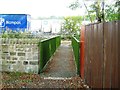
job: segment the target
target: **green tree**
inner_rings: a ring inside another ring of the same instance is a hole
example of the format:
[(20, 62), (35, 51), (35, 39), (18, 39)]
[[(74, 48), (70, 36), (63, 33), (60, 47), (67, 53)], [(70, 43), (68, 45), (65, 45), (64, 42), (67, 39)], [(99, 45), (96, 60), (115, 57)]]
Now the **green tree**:
[[(76, 1), (71, 4), (70, 4), (69, 8), (72, 8), (70, 9), (75, 10), (77, 8), (81, 8), (82, 6), (79, 1), (80, 0), (76, 0)], [(90, 13), (86, 4), (85, 5), (85, 1), (83, 1), (83, 2), (88, 14), (87, 16), (88, 16), (91, 22), (93, 21), (91, 17)]]
[(105, 20), (107, 21), (120, 20), (120, 1), (116, 1), (112, 3), (112, 4), (104, 6), (106, 7), (105, 12)]
[(97, 20), (99, 22), (103, 21), (104, 18), (103, 15), (102, 11), (103, 13), (101, 5), (102, 3), (101, 4), (100, 0), (98, 0), (96, 1), (92, 4), (90, 6), (90, 10), (88, 11), (92, 14), (93, 13), (95, 13), (95, 18), (96, 16), (95, 20)]
[(62, 25), (61, 32), (62, 35), (69, 35), (70, 36), (74, 34), (77, 35), (81, 34), (80, 33), (80, 26), (83, 19), (81, 16), (69, 16), (71, 17), (66, 17), (65, 16), (64, 21)]
[[(120, 4), (120, 1), (119, 0), (115, 0), (115, 3), (110, 4), (112, 5), (107, 5), (107, 1), (108, 2), (110, 1), (108, 0), (103, 1), (105, 0), (100, 1), (102, 0), (93, 1), (90, 6), (87, 6), (85, 3), (85, 1), (88, 1), (86, 0), (83, 0), (84, 4), (85, 7), (87, 12), (88, 12), (88, 15), (84, 16), (87, 18), (89, 17), (89, 20), (92, 22), (96, 20), (99, 22), (104, 21), (108, 21), (119, 20), (120, 18), (120, 6), (119, 8)], [(73, 10), (77, 8), (81, 8), (79, 7), (81, 6), (78, 0), (77, 0), (68, 7), (71, 8)], [(93, 17), (94, 15), (95, 17), (96, 18)]]

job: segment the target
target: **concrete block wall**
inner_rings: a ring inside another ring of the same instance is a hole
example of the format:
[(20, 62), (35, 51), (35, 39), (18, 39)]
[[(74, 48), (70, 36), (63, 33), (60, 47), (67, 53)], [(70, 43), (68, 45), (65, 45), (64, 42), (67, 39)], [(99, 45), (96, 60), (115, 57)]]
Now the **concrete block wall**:
[(3, 39), (2, 37), (0, 45), (1, 56), (0, 59), (0, 63), (2, 67), (0, 70), (3, 71), (16, 71), (21, 72), (34, 73), (38, 73), (38, 41), (39, 43), (40, 39)]

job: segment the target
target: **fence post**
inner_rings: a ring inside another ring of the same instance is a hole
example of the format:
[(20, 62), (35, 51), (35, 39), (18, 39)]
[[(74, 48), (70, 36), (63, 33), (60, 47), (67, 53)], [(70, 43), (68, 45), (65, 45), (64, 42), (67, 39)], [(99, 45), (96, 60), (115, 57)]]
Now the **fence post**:
[(80, 74), (83, 80), (84, 76), (84, 37), (85, 39), (84, 34), (85, 30), (85, 26), (82, 26), (81, 29), (81, 33), (80, 46)]

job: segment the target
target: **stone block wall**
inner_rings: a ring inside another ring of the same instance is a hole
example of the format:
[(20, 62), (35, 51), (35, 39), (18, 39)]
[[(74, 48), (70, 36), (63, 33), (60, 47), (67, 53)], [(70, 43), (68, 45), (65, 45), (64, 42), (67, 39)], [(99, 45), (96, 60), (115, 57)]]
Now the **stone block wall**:
[(39, 43), (40, 39), (3, 39), (2, 37), (0, 45), (1, 56), (0, 59), (0, 64), (2, 67), (0, 70), (1, 71), (16, 71), (21, 72), (34, 73), (38, 73), (38, 59), (39, 61), (38, 56), (38, 41)]

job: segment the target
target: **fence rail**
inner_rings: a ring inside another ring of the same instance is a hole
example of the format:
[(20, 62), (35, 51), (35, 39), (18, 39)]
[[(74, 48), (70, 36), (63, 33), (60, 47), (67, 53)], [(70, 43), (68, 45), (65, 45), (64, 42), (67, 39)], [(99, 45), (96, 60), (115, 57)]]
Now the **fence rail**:
[(80, 44), (79, 40), (78, 40), (74, 37), (72, 37), (72, 46), (74, 54), (75, 62), (77, 70), (77, 73), (79, 76), (80, 72), (80, 52), (79, 47), (80, 49)]
[(118, 46), (120, 45), (120, 43), (118, 43), (120, 31), (119, 25), (120, 27), (120, 21), (114, 21), (112, 22), (108, 22), (96, 24), (86, 25), (85, 28), (85, 63), (84, 74), (84, 78), (86, 83), (93, 88), (118, 88), (118, 65), (119, 67), (118, 62), (119, 58), (118, 57), (120, 54)]
[(57, 36), (46, 40), (44, 40), (39, 43), (40, 53), (40, 63), (39, 72), (40, 74), (43, 70), (45, 66), (51, 57), (59, 46), (61, 42), (61, 40), (60, 36)]

